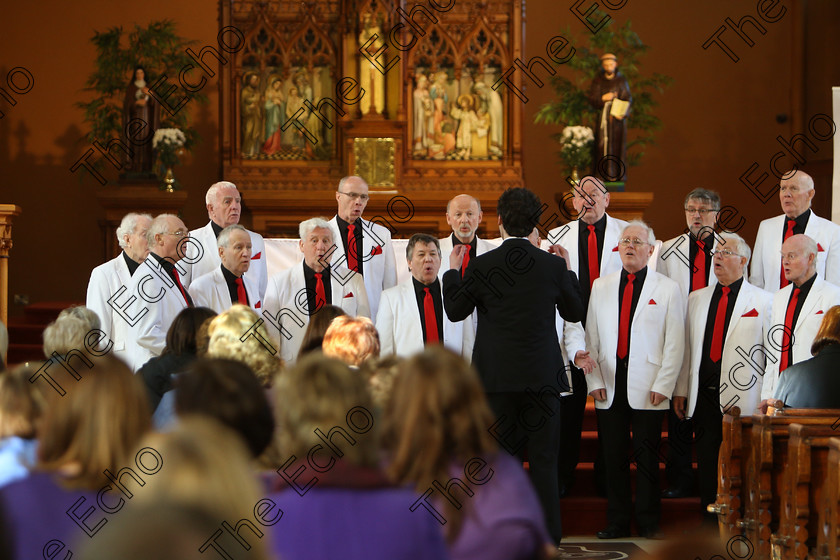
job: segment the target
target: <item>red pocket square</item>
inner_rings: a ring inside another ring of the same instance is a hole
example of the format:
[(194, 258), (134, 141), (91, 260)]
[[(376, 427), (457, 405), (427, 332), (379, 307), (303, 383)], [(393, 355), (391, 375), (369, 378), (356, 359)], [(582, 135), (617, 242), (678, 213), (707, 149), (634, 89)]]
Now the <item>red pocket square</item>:
[(382, 251), (382, 246), (376, 246), (372, 248), (371, 255), (375, 255), (382, 254), (383, 250)]
[(612, 252), (618, 252), (618, 246), (615, 246), (612, 250)]
[(824, 250), (818, 242), (818, 252), (824, 252)]
[(261, 255), (261, 252), (258, 252), (257, 254), (251, 257), (251, 260), (256, 260), (260, 259)]
[(818, 310), (820, 311), (816, 312), (816, 314), (823, 314), (823, 310)]
[(759, 314), (755, 308), (753, 308), (753, 309), (743, 314), (742, 317), (758, 317)]
[(343, 298), (347, 298), (354, 297), (354, 294), (351, 292), (343, 296)]
[(656, 302), (652, 299), (650, 299), (649, 304), (650, 305), (656, 305)]
[(255, 304), (255, 308), (257, 309), (261, 308), (261, 301), (259, 301)]

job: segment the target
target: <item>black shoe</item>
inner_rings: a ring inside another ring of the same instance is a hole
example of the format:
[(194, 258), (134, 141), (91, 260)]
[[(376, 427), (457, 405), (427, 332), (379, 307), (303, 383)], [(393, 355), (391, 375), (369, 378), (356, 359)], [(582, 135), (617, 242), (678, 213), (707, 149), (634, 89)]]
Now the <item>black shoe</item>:
[(664, 533), (657, 527), (639, 529), (639, 536), (648, 539), (661, 540), (665, 538)]
[(670, 488), (665, 490), (661, 493), (662, 498), (669, 499), (673, 499), (689, 497), (691, 494), (690, 488), (682, 486), (683, 487), (677, 486), (679, 487)]
[(596, 532), (597, 539), (609, 539), (626, 538), (630, 537), (630, 533), (629, 529), (622, 528), (614, 525), (611, 525), (604, 530)]

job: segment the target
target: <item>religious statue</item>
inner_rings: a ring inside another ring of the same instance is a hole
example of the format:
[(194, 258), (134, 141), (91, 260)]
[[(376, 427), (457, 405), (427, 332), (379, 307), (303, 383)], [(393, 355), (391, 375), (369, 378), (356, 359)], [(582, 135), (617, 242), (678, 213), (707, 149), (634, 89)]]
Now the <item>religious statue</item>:
[(246, 157), (254, 158), (258, 156), (263, 132), (261, 124), (261, 113), (259, 84), (260, 80), (258, 75), (254, 73), (246, 74), (246, 84), (241, 91), (241, 115), (242, 137), (242, 154)]
[(474, 110), (474, 101), (472, 95), (462, 94), (457, 99), (456, 105), (450, 112), (451, 116), (459, 121), (456, 142), (457, 157), (460, 159), (469, 159), (471, 153), (473, 132), (477, 131), (478, 119)]
[(499, 93), (481, 81), (477, 81), (473, 87), (473, 90), (478, 97), (480, 102), (478, 108), (484, 112), (490, 124), (489, 133), (489, 154), (495, 156), (501, 156), (503, 152), (503, 137), (504, 133), (503, 112), (503, 104)]
[(432, 143), (433, 111), (432, 102), (429, 93), (429, 80), (424, 74), (418, 74), (416, 80), (416, 86), (413, 93), (413, 126), (414, 154), (420, 156), (426, 156), (428, 153), (428, 147)]
[[(363, 13), (362, 18), (362, 29), (359, 35), (359, 45), (369, 56), (360, 56), (359, 67), (359, 82), (362, 88), (367, 89), (369, 94), (361, 98), (360, 105), (361, 114), (381, 115), (385, 108), (385, 82), (383, 73), (370, 62), (384, 45), (382, 38), (384, 35), (381, 30), (379, 22), (369, 13)], [(384, 55), (378, 60), (387, 66)]]
[[(156, 129), (160, 128), (159, 107), (154, 98), (150, 95), (146, 80), (146, 74), (143, 67), (137, 66), (134, 70), (126, 91), (123, 108), (123, 130), (127, 130), (128, 123), (138, 118), (149, 127), (140, 133), (142, 137), (151, 139)], [(150, 175), (154, 173), (154, 162), (152, 141), (132, 146), (133, 156), (126, 155), (126, 172), (138, 175)], [(138, 125), (132, 125), (131, 130), (139, 131)]]
[[(626, 117), (632, 102), (632, 97), (627, 81), (617, 69), (617, 59), (614, 54), (608, 53), (601, 57), (602, 72), (593, 80), (588, 93), (589, 102), (601, 111), (595, 127), (596, 142), (593, 174), (605, 181), (625, 181), (627, 164), (626, 155), (627, 133), (627, 122)], [(620, 160), (622, 165), (612, 164), (598, 165), (605, 156), (612, 156)]]

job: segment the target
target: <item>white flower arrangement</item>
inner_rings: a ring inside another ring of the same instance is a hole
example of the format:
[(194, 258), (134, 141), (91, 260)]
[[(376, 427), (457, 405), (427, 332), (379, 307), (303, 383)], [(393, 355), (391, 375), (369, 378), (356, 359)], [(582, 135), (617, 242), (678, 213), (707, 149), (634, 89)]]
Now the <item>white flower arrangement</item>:
[(583, 126), (568, 126), (563, 129), (561, 137), (562, 144), (581, 148), (594, 141), (594, 135), (591, 128)]
[(560, 136), (561, 149), (560, 156), (572, 170), (587, 170), (592, 161), (592, 147), (594, 143), (594, 134), (591, 128), (584, 126), (567, 126), (563, 130)]
[(166, 147), (177, 149), (183, 147), (186, 141), (185, 135), (180, 129), (174, 128), (162, 128), (155, 131), (152, 142), (154, 149), (158, 149), (158, 145), (162, 144)]

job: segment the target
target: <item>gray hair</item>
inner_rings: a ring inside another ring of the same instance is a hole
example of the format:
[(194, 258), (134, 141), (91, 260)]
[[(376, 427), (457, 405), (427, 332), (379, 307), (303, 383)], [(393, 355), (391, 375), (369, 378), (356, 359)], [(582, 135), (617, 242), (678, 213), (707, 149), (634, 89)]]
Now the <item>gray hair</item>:
[(720, 205), (721, 201), (720, 196), (717, 192), (702, 188), (696, 188), (689, 192), (684, 201), (686, 205), (692, 198), (706, 202), (711, 206), (713, 210), (718, 211), (720, 210)]
[(100, 319), (94, 311), (84, 306), (74, 306), (61, 311), (55, 321), (49, 324), (43, 332), (43, 348), (45, 357), (50, 358), (54, 351), (63, 356), (74, 350), (85, 351), (85, 337), (90, 331), (100, 329), (101, 325)]
[(153, 216), (145, 213), (130, 213), (125, 215), (116, 231), (116, 235), (118, 239), (119, 246), (124, 249), (127, 245), (125, 237), (134, 233), (137, 227), (138, 222), (141, 218), (145, 218), (151, 221)]
[(218, 191), (223, 188), (227, 188), (231, 187), (238, 190), (235, 184), (227, 181), (222, 181), (212, 184), (207, 191), (205, 197), (205, 201), (207, 205), (215, 204), (218, 195)]
[(415, 246), (418, 242), (428, 244), (434, 244), (437, 249), (439, 257), (441, 252), (439, 241), (437, 238), (431, 235), (423, 233), (415, 233), (410, 238), (406, 247), (406, 257), (408, 261), (412, 260)]
[(654, 245), (656, 241), (655, 235), (653, 229), (643, 221), (636, 219), (637, 220), (632, 220), (623, 228), (622, 233), (622, 238), (627, 229), (634, 226), (643, 228), (647, 231), (648, 237), (648, 241), (647, 241), (650, 245)]
[[(747, 268), (749, 264), (751, 256), (751, 249), (745, 240), (737, 234), (733, 232), (724, 232), (718, 235), (722, 241), (721, 245), (726, 245), (726, 247), (732, 250), (740, 256), (745, 257), (746, 261), (744, 265), (744, 275), (747, 276)], [(720, 250), (720, 245), (718, 245), (718, 249)]]
[(148, 246), (149, 250), (153, 252), (155, 248), (155, 236), (158, 234), (162, 234), (167, 232), (167, 228), (168, 226), (167, 221), (172, 218), (179, 219), (175, 214), (160, 214), (153, 219), (146, 234)]
[[(248, 230), (242, 226), (238, 224), (234, 224), (223, 229), (219, 234), (217, 241), (217, 246), (221, 248), (227, 248), (229, 245), (230, 236), (233, 231), (239, 230), (244, 232), (248, 235)], [(250, 240), (250, 234), (249, 237)]]
[(361, 181), (367, 186), (367, 182), (361, 177), (356, 175), (347, 176), (342, 178), (339, 182), (337, 189), (338, 191), (342, 191), (343, 188), (348, 181), (352, 179), (357, 179)]
[(305, 240), (310, 235), (314, 229), (326, 229), (330, 231), (330, 236), (333, 237), (333, 231), (328, 221), (322, 217), (316, 217), (305, 220), (299, 224), (299, 236), (301, 240)]

